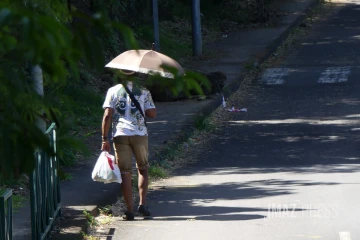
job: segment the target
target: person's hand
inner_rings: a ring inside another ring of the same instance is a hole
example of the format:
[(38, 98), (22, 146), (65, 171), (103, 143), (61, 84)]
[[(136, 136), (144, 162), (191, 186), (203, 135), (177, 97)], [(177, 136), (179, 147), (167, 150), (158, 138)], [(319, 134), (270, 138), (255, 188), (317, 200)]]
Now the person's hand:
[(106, 140), (107, 141), (102, 141), (102, 143), (101, 150), (104, 151), (110, 152), (110, 145), (108, 141)]

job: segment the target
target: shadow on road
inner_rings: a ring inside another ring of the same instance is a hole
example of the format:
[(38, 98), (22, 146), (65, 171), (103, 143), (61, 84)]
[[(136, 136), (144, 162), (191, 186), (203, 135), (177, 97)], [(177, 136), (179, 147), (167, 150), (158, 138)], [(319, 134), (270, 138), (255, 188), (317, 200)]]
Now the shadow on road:
[[(298, 186), (313, 186), (336, 185), (336, 182), (326, 182), (328, 183), (305, 181), (285, 181), (277, 179), (271, 179), (267, 181), (250, 181), (242, 183), (203, 184), (188, 186), (173, 186), (157, 188), (151, 191), (151, 209), (155, 214), (152, 220), (163, 221), (178, 221), (182, 220), (187, 221), (197, 220), (212, 221), (240, 221), (267, 218), (266, 214), (270, 210), (266, 208), (258, 208), (231, 206), (231, 201), (246, 199), (255, 199), (285, 195), (289, 195), (295, 193), (294, 188)], [(299, 211), (306, 211), (309, 209), (295, 208), (290, 211), (296, 212)], [(113, 212), (114, 217), (123, 213), (118, 212)], [(224, 200), (226, 202), (224, 207)]]

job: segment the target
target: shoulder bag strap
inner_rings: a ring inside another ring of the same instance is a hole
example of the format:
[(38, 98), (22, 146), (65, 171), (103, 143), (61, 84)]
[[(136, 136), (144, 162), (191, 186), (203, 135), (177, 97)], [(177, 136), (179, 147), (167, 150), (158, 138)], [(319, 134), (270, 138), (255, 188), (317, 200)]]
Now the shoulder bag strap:
[(133, 94), (126, 85), (127, 84), (123, 84), (123, 85), (131, 100), (135, 105), (136, 107), (140, 112), (144, 119), (144, 123), (147, 128), (147, 126), (146, 119), (143, 111), (139, 103), (136, 99)]

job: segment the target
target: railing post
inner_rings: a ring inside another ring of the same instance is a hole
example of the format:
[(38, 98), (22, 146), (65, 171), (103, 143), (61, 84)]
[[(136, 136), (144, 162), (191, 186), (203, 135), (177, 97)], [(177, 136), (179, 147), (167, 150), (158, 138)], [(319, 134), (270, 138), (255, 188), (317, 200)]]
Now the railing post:
[(193, 55), (196, 56), (201, 56), (202, 54), (202, 43), (201, 24), (201, 19), (200, 4), (200, 0), (192, 0), (192, 35)]
[(0, 196), (0, 240), (12, 240), (13, 223), (12, 214), (13, 216), (12, 203), (12, 190), (8, 190)]
[(56, 136), (55, 123), (53, 123), (45, 133), (49, 138), (50, 144), (54, 151), (55, 155), (49, 156), (45, 151), (38, 151), (35, 153), (36, 161), (36, 165), (34, 171), (30, 174), (31, 210), (32, 240), (41, 240), (46, 239), (54, 223), (56, 218), (60, 216), (61, 212), (59, 176), (57, 172), (58, 168), (58, 164), (56, 156)]
[(6, 223), (5, 206), (5, 201), (3, 196), (0, 196), (0, 240), (6, 240), (6, 230), (5, 232), (6, 227)]

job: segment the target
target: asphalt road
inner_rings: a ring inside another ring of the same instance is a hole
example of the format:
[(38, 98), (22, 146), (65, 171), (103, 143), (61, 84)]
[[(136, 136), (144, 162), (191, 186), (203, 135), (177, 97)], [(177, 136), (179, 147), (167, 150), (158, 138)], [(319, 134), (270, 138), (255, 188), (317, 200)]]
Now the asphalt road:
[(257, 83), (260, 88), (256, 90), (249, 102), (249, 113), (245, 119), (243, 113), (234, 113), (234, 118), (221, 131), (218, 138), (211, 141), (210, 147), (203, 152), (199, 160), (174, 177), (162, 182), (164, 188), (154, 191), (150, 196), (150, 204), (155, 219), (130, 222), (117, 222), (112, 227), (113, 239), (228, 239), (274, 240), (305, 239), (347, 240), (360, 238), (360, 71), (360, 6), (353, 1), (340, 9), (325, 21), (314, 27), (309, 34), (290, 55), (275, 67), (267, 70)]

